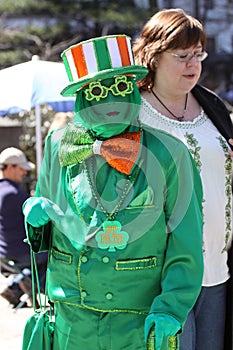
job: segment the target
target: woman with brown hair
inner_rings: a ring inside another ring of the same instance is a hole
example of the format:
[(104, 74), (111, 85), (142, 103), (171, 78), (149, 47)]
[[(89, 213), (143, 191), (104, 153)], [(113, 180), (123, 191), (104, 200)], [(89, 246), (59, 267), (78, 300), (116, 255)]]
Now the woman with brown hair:
[(160, 11), (150, 18), (143, 28), (133, 47), (136, 63), (145, 66), (149, 71), (146, 77), (138, 82), (142, 98), (142, 106), (140, 114), (141, 122), (153, 128), (161, 129), (175, 136), (183, 141), (189, 149), (201, 174), (204, 190), (203, 212), (204, 216), (203, 246), (204, 264), (204, 273), (202, 289), (194, 307), (190, 312), (181, 336), (181, 350), (224, 350), (224, 333), (226, 302), (227, 282), (230, 276), (227, 262), (232, 230), (232, 195), (231, 188), (232, 164), (230, 146), (233, 135), (233, 129), (229, 114), (223, 102), (212, 92), (197, 84), (202, 70), (202, 62), (208, 55), (205, 50), (206, 38), (205, 30), (200, 22), (180, 9), (166, 9)]

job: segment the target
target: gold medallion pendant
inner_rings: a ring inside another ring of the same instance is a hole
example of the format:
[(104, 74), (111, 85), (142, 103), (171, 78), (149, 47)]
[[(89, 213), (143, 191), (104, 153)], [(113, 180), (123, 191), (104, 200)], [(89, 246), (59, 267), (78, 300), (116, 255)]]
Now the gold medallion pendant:
[(103, 225), (103, 230), (98, 232), (95, 237), (99, 248), (102, 249), (108, 249), (109, 252), (115, 252), (117, 248), (118, 249), (122, 250), (123, 249), (127, 246), (127, 241), (128, 243), (129, 236), (127, 232), (121, 230), (122, 224), (121, 226), (120, 222), (115, 220), (116, 221), (105, 221)]

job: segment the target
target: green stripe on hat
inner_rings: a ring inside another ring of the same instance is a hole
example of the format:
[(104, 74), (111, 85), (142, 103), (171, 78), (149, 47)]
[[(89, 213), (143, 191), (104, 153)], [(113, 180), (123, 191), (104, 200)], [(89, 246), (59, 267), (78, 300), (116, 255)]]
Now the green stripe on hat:
[(66, 55), (65, 53), (62, 57), (65, 67), (68, 77), (69, 81), (73, 82), (71, 81), (73, 81), (73, 77), (71, 71), (68, 60), (67, 59)]
[(95, 53), (97, 61), (98, 69), (98, 71), (104, 70), (112, 68), (112, 65), (109, 53), (107, 46), (107, 41), (102, 39), (103, 40), (95, 40), (94, 43)]

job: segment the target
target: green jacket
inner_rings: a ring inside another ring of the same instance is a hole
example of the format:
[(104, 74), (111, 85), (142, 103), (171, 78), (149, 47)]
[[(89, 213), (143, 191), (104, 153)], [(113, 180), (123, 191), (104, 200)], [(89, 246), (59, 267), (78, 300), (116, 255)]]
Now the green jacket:
[[(161, 131), (146, 129), (143, 133), (140, 156), (132, 174), (127, 176), (110, 167), (100, 156), (93, 156), (85, 161), (85, 165), (77, 164), (62, 168), (59, 164), (58, 152), (63, 130), (56, 131), (49, 135), (46, 142), (45, 154), (37, 187), (37, 196), (46, 197), (58, 205), (66, 215), (58, 223), (52, 222), (43, 228), (43, 236), (39, 234), (41, 230), (29, 229), (29, 239), (34, 250), (40, 251), (48, 248), (48, 242), (51, 241), (50, 255), (48, 269), (48, 286), (49, 296), (52, 301), (66, 302), (96, 311), (145, 313), (152, 312), (161, 312), (170, 314), (183, 324), (189, 311), (193, 306), (200, 291), (203, 271), (202, 248), (202, 187), (200, 177), (193, 160), (184, 144), (175, 138)], [(95, 231), (99, 232), (101, 225), (106, 221), (106, 214), (102, 211), (111, 212), (116, 207), (119, 199), (122, 203), (115, 218), (122, 226), (120, 230), (129, 234), (129, 240), (126, 247), (113, 250), (101, 249), (97, 246)], [(95, 199), (97, 190), (101, 197), (101, 204)]]

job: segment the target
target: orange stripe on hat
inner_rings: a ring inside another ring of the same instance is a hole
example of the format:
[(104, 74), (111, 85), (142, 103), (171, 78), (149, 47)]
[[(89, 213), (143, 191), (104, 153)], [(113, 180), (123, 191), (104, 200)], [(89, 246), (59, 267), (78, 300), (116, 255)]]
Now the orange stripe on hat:
[(128, 48), (127, 44), (126, 39), (125, 37), (117, 37), (117, 41), (120, 53), (122, 64), (122, 66), (130, 66), (131, 64), (129, 55)]
[(80, 78), (87, 75), (88, 74), (88, 70), (86, 64), (86, 62), (83, 50), (82, 45), (80, 45), (73, 48), (71, 49), (74, 61), (75, 66), (77, 70), (78, 76), (78, 78)]

